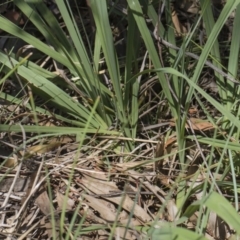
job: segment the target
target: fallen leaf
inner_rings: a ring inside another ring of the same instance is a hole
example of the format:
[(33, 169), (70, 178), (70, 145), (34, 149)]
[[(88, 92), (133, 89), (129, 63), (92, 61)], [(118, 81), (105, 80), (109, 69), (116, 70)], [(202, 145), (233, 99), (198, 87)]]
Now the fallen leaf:
[[(44, 191), (36, 198), (35, 203), (40, 209), (44, 215), (48, 218), (50, 217), (51, 209), (55, 212), (54, 206), (52, 204), (50, 200), (46, 191)], [(45, 217), (44, 219), (43, 217), (46, 230), (47, 233), (49, 238), (52, 238), (53, 232), (54, 230), (55, 232), (55, 236), (58, 236), (56, 229), (53, 229), (51, 222), (47, 222)], [(54, 220), (56, 221), (55, 226), (59, 225), (59, 221), (58, 219)]]
[[(105, 196), (101, 197), (108, 200), (109, 201), (119, 205), (124, 209), (129, 212), (133, 212), (135, 216), (142, 220), (140, 221), (146, 222), (150, 221), (152, 218), (148, 215), (144, 209), (143, 209), (126, 194), (121, 195), (123, 196), (111, 197), (103, 197)], [(100, 181), (97, 180), (88, 176), (84, 176), (83, 178), (79, 180), (81, 184), (92, 192), (97, 195), (109, 194), (112, 192), (119, 192), (119, 190), (114, 182)]]
[[(28, 148), (27, 147), (26, 154), (24, 156), (25, 158), (29, 158), (30, 156), (37, 155), (41, 156), (41, 155), (53, 150), (54, 150), (61, 145), (61, 142), (51, 142), (53, 143), (45, 144), (41, 144), (32, 146)], [(20, 151), (21, 154), (23, 154), (23, 151)]]
[(9, 157), (5, 160), (4, 165), (4, 167), (11, 168), (16, 167), (18, 163), (18, 159), (16, 154), (13, 154), (13, 157)]
[[(209, 121), (196, 118), (190, 118), (189, 120), (191, 124), (191, 127), (190, 127), (188, 123), (185, 124), (185, 128), (190, 129), (192, 127), (194, 131), (195, 130), (202, 131), (207, 131), (215, 128), (215, 126), (210, 122)], [(170, 126), (176, 126), (176, 124), (174, 120), (172, 120), (174, 119), (170, 120)]]
[(44, 215), (49, 216), (50, 212), (51, 214), (51, 209), (55, 209), (54, 208), (51, 202), (50, 201), (50, 200), (46, 191), (44, 191), (36, 198), (35, 203), (40, 209), (42, 211)]
[(137, 238), (129, 231), (131, 230), (121, 227), (117, 227), (115, 230), (115, 235), (116, 239), (123, 239), (123, 238), (127, 240), (134, 240)]
[(62, 194), (58, 191), (57, 192), (56, 197), (59, 209), (62, 210), (63, 206), (65, 205), (66, 210), (72, 210), (75, 204), (75, 202), (70, 198)]
[(175, 32), (177, 36), (182, 36), (182, 35), (187, 33), (187, 28), (186, 30), (185, 26), (183, 26), (179, 20), (178, 16), (175, 10), (172, 10), (172, 21), (174, 25), (175, 28)]
[(114, 222), (116, 218), (116, 210), (115, 208), (115, 212), (109, 207), (106, 205), (110, 203), (105, 200), (100, 199), (96, 199), (95, 197), (90, 196), (86, 194), (84, 194), (83, 197), (89, 202), (88, 205), (99, 213), (101, 217), (102, 218), (107, 221), (112, 222)]

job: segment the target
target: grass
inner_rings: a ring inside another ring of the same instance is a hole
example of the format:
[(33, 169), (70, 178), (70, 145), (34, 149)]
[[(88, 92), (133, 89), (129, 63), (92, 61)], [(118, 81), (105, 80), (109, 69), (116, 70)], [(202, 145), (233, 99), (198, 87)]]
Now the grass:
[[(1, 209), (4, 209), (1, 217), (0, 234), (6, 237), (46, 239), (78, 239), (82, 236), (94, 238), (120, 239), (222, 239), (239, 236), (239, 131), (239, 85), (230, 80), (238, 81), (239, 51), (239, 1), (228, 1), (220, 6), (201, 0), (192, 21), (187, 18), (189, 9), (183, 9), (168, 2), (137, 0), (114, 1), (112, 5), (106, 1), (88, 0), (88, 6), (77, 2), (56, 1), (55, 9), (59, 11), (56, 16), (42, 0), (29, 1), (17, 0), (9, 4), (7, 10), (10, 14), (15, 14), (11, 9), (16, 6), (24, 24), (10, 21), (4, 12), (0, 17), (1, 29), (7, 37), (14, 37), (16, 44), (7, 46), (5, 50), (0, 52), (1, 72), (1, 147)], [(204, 78), (210, 81), (213, 77), (217, 92), (200, 84)], [(226, 35), (222, 28), (230, 29), (228, 41), (221, 41)], [(17, 49), (19, 40), (25, 43)], [(24, 188), (22, 180), (28, 181)], [(16, 200), (18, 208), (14, 210)]]

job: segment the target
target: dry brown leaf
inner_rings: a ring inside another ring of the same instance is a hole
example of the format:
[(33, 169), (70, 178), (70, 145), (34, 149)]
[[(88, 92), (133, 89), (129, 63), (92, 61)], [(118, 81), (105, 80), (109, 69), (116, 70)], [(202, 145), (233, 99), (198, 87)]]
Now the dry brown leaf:
[[(51, 202), (46, 191), (44, 191), (36, 198), (35, 203), (40, 209), (45, 216), (48, 217), (49, 217), (52, 208), (54, 211), (54, 207)], [(50, 222), (46, 222), (46, 219), (44, 218), (43, 217), (44, 221), (45, 227), (49, 238), (51, 238), (54, 230), (55, 232), (56, 230), (52, 228), (52, 224)], [(56, 220), (56, 225), (60, 224), (59, 223), (59, 220)], [(57, 236), (57, 232), (56, 231), (55, 236)]]
[(103, 219), (99, 217), (94, 213), (92, 209), (87, 206), (85, 205), (87, 204), (82, 204), (82, 208), (79, 212), (82, 217), (83, 218), (87, 220), (88, 222), (92, 222), (102, 224), (106, 224), (107, 222)]
[(49, 216), (49, 215), (51, 212), (51, 208), (54, 209), (46, 191), (44, 191), (36, 198), (35, 203), (40, 209), (44, 214), (44, 215)]
[(192, 107), (192, 109), (191, 107), (188, 111), (189, 114), (196, 114), (198, 112), (197, 108)]
[[(54, 142), (47, 144), (41, 144), (29, 147), (30, 148), (27, 148), (25, 156), (29, 157), (33, 155), (37, 155), (41, 156), (42, 154), (46, 153), (55, 149), (61, 145), (61, 142), (57, 141), (59, 142)], [(22, 153), (24, 152), (20, 151), (21, 154), (24, 154)]]
[(177, 14), (175, 10), (173, 10), (172, 13), (172, 21), (174, 25), (177, 37), (178, 36), (182, 36), (182, 35), (187, 33), (187, 29), (181, 24), (178, 18)]
[[(128, 211), (129, 212), (133, 212), (135, 216), (142, 220), (142, 221), (146, 222), (151, 220), (151, 217), (137, 204), (127, 195), (123, 195), (125, 196), (109, 197), (102, 197), (104, 198), (119, 205), (120, 203), (122, 207), (122, 208)], [(86, 176), (80, 180), (80, 183), (85, 186), (84, 187), (88, 189), (95, 194), (100, 195), (105, 194), (109, 194), (112, 192), (119, 192), (119, 190), (116, 186), (115, 183), (111, 182), (98, 181), (95, 179)]]
[(165, 145), (165, 149), (166, 148), (171, 145), (175, 143), (177, 141), (177, 137), (175, 136), (174, 136), (170, 138), (166, 141)]
[(82, 196), (88, 201), (88, 205), (94, 209), (95, 210), (99, 212), (101, 217), (102, 218), (107, 221), (112, 222), (114, 222), (116, 218), (116, 208), (115, 210), (108, 206), (108, 205), (112, 203), (110, 203), (105, 200), (100, 199), (96, 199), (96, 198), (85, 194), (85, 195)]
[[(191, 122), (191, 128), (192, 126), (193, 130), (204, 131), (210, 130), (215, 128), (215, 126), (211, 123), (209, 121), (196, 118), (190, 118), (189, 121)], [(176, 124), (174, 120), (172, 119), (170, 122), (170, 126), (175, 126)], [(188, 124), (189, 123), (186, 123), (185, 128), (189, 129), (190, 127)]]
[(117, 227), (115, 230), (115, 235), (116, 239), (123, 239), (130, 240), (134, 240), (137, 238), (129, 231), (131, 230), (127, 230), (127, 231), (126, 233), (126, 228), (121, 227)]
[[(100, 213), (100, 216), (105, 220), (109, 222), (114, 222), (116, 219), (117, 211), (113, 204), (108, 201), (101, 199), (97, 199), (94, 197), (87, 195), (83, 195), (84, 198), (88, 201), (88, 205)], [(141, 224), (137, 219), (131, 219), (129, 224), (129, 214), (125, 211), (123, 210), (118, 216), (118, 222), (120, 222), (122, 224), (128, 224), (132, 226), (137, 226)]]
[[(66, 210), (72, 210), (75, 204), (75, 203), (71, 198), (67, 198), (66, 196), (62, 194), (58, 191), (57, 192), (56, 197), (59, 209), (62, 210), (63, 206), (65, 205)], [(67, 199), (67, 203), (66, 201)]]
[(5, 167), (9, 168), (16, 167), (18, 163), (18, 159), (16, 154), (13, 154), (13, 157), (8, 157), (4, 164), (4, 168)]
[[(215, 126), (211, 123), (209, 121), (205, 121), (201, 119), (194, 118), (190, 118), (190, 120), (193, 130), (198, 130), (205, 131), (210, 130), (215, 128)], [(185, 126), (186, 128), (190, 128), (190, 127), (187, 123)]]

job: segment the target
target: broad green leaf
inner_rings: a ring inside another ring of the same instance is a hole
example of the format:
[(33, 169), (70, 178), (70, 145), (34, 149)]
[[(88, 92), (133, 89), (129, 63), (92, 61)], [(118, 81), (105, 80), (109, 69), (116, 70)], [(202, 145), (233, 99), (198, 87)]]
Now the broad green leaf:
[(111, 135), (120, 136), (120, 133), (116, 131), (112, 131), (103, 129), (95, 129), (91, 128), (85, 129), (86, 128), (67, 127), (60, 127), (44, 126), (40, 126), (16, 125), (8, 125), (0, 124), (0, 131), (3, 132), (10, 132), (8, 131), (15, 132), (22, 132), (22, 130), (21, 126), (24, 128), (25, 132), (34, 133), (54, 133), (62, 135), (65, 134), (69, 134), (74, 135), (84, 133), (84, 132), (92, 134), (97, 134), (95, 133)]
[(240, 234), (240, 227), (239, 229), (240, 223), (240, 217), (236, 210), (233, 207), (229, 201), (221, 195), (215, 192), (211, 192), (205, 199), (203, 202), (210, 210), (214, 212), (220, 217), (228, 224), (232, 227), (233, 227), (235, 231), (239, 234)]
[[(10, 21), (0, 16), (0, 29), (9, 33), (14, 36), (15, 36), (20, 39), (21, 39), (27, 43), (34, 46), (36, 48), (47, 55), (51, 57), (57, 61), (70, 69), (72, 69), (72, 66), (69, 62), (66, 57), (59, 53), (54, 50), (46, 44), (41, 41), (25, 31), (20, 28), (14, 24)], [(79, 65), (79, 63), (76, 63), (76, 65)]]
[[(200, 136), (196, 136), (198, 141), (201, 143), (207, 144), (215, 147), (221, 148), (225, 148), (226, 146), (226, 140), (216, 139), (214, 139), (214, 142), (212, 138), (209, 138)], [(240, 144), (236, 142), (228, 142), (227, 145), (227, 149), (229, 149), (235, 151), (240, 151)], [(187, 140), (188, 139), (194, 140), (194, 137), (192, 136), (187, 136)]]
[(174, 226), (170, 224), (163, 224), (163, 226), (160, 226), (153, 229), (153, 228), (149, 231), (148, 235), (151, 239), (152, 240), (161, 240), (159, 239), (168, 240), (208, 240), (205, 237), (198, 234), (192, 231), (182, 228)]

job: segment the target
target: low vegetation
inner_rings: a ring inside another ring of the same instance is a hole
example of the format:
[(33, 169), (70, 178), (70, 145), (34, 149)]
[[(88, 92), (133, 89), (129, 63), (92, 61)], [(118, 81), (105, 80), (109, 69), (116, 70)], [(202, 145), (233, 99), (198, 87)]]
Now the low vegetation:
[(1, 208), (0, 235), (5, 239), (180, 239), (238, 239), (240, 235), (239, 196), (239, 142), (240, 126), (239, 97), (240, 83), (238, 78), (240, 37), (239, 30), (240, 0), (218, 1), (193, 1), (129, 0), (43, 1), (5, 0), (0, 9), (1, 50), (0, 55), (1, 78), (0, 105), (0, 156), (1, 160), (0, 175), (0, 200)]

